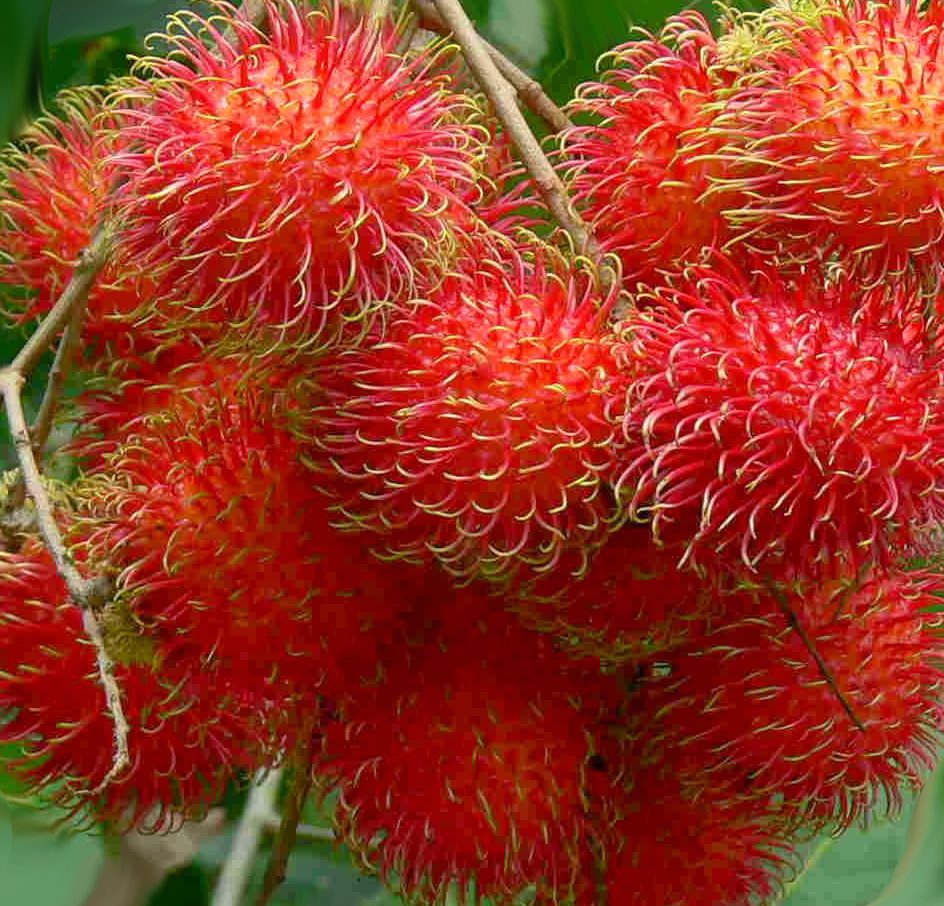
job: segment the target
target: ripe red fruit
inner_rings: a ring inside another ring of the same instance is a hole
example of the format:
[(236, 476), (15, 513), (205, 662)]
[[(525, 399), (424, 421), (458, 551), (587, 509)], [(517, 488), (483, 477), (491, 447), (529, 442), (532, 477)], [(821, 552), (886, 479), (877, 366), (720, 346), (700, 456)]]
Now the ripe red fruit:
[[(10, 302), (8, 315), (18, 321), (29, 321), (47, 313), (68, 283), (80, 255), (90, 242), (93, 231), (107, 210), (119, 169), (108, 159), (120, 145), (114, 114), (100, 90), (88, 88), (65, 91), (56, 99), (61, 115), (44, 117), (29, 125), (17, 148), (7, 149), (0, 170), (0, 283), (30, 291), (28, 299)], [(120, 354), (149, 345), (151, 331), (132, 315), (154, 296), (155, 288), (149, 279), (134, 275), (117, 248), (89, 294), (84, 336), (87, 341)]]
[(706, 613), (718, 606), (717, 600), (698, 574), (677, 567), (685, 548), (656, 546), (647, 526), (629, 526), (618, 529), (605, 543), (578, 577), (567, 582), (565, 568), (571, 557), (553, 571), (525, 584), (517, 591), (511, 605), (530, 624), (557, 635), (559, 642), (573, 652), (595, 656), (606, 662), (642, 661), (685, 642), (694, 633), (699, 633)]
[(944, 92), (944, 47), (941, 42), (944, 7), (938, 0), (925, 4), (887, 0), (823, 4), (815, 16), (782, 19), (779, 40), (731, 101), (723, 127), (738, 138), (729, 158), (750, 160), (751, 172), (729, 181), (728, 188), (742, 200), (732, 199), (730, 218), (739, 231), (749, 231), (759, 239), (773, 236), (795, 240), (794, 250), (811, 255), (836, 242), (850, 258), (859, 258), (877, 282), (916, 263), (929, 271), (942, 260), (944, 141), (939, 126), (941, 97)]
[(944, 710), (940, 704), (942, 639), (939, 595), (944, 577), (932, 573), (874, 573), (860, 583), (836, 581), (784, 595), (781, 603), (763, 595), (744, 597), (740, 618), (719, 626), (697, 643), (671, 656), (671, 676), (650, 685), (647, 713), (656, 715), (647, 725), (647, 743), (653, 751), (676, 750), (701, 772), (692, 780), (698, 788), (724, 789), (732, 775), (751, 779), (745, 797), (782, 795), (784, 811), (811, 825), (835, 821), (841, 828), (876, 809), (898, 810), (902, 787), (933, 765)]
[(448, 211), (475, 182), (474, 163), (482, 152), (478, 126), (468, 124), (469, 99), (449, 90), (446, 75), (436, 73), (436, 55), (399, 56), (397, 32), (332, 2), (311, 13), (286, 0), (269, 0), (264, 35), (227, 3), (215, 3), (215, 18), (177, 17), (166, 39), (171, 57), (146, 59), (132, 96), (139, 107), (127, 113), (126, 151), (118, 156), (129, 177), (123, 208), (129, 224), (123, 240), (143, 268), (158, 270), (189, 295), (191, 314), (205, 311), (206, 317), (295, 327), (302, 338), (331, 338), (349, 321), (359, 319), (410, 284), (414, 260), (450, 240)]
[(349, 349), (321, 361), (312, 381), (320, 400), (303, 426), (320, 450), (311, 458), (321, 481), (335, 493), (340, 518), (347, 524), (374, 531), (379, 549), (422, 559), (433, 555), (456, 573), (506, 576), (522, 563), (539, 570), (552, 568), (568, 547), (584, 550), (606, 536), (614, 512), (605, 485), (614, 464), (618, 425), (608, 407), (624, 394), (613, 351), (616, 341), (606, 325), (607, 307), (589, 273), (568, 268), (549, 251), (539, 252), (533, 263), (507, 249), (503, 261), (470, 262), (424, 299), (396, 316), (363, 348)]
[(717, 44), (705, 19), (699, 13), (690, 12), (671, 18), (659, 37), (621, 45), (607, 56), (613, 62), (600, 81), (582, 85), (569, 111), (579, 118), (588, 113), (593, 119), (563, 133), (562, 169), (574, 199), (583, 208), (604, 248), (620, 255), (626, 278), (652, 278), (661, 270), (674, 270), (698, 259), (704, 248), (723, 244), (732, 234), (723, 214), (723, 206), (733, 202), (711, 191), (716, 181), (727, 174), (727, 162), (718, 154), (726, 139), (713, 128), (733, 79), (730, 73), (719, 65)]
[(925, 319), (924, 300), (913, 280), (898, 280), (866, 290), (847, 276), (830, 280), (814, 269), (789, 280), (770, 267), (758, 266), (750, 278), (717, 261), (717, 269), (695, 268), (673, 288), (656, 293), (652, 310), (634, 312), (625, 323), (630, 368), (637, 372), (623, 424), (630, 447), (619, 483), (633, 517), (651, 517), (655, 535), (688, 542), (688, 560), (700, 568), (813, 573), (843, 557), (852, 568), (871, 559), (886, 560), (892, 547), (909, 542), (920, 528), (941, 518), (944, 483), (944, 389), (936, 321)]
[(504, 902), (532, 883), (542, 882), (565, 895), (579, 877), (590, 819), (588, 761), (593, 753), (595, 720), (612, 684), (589, 668), (561, 659), (542, 636), (526, 631), (500, 610), (479, 620), (469, 619), (468, 589), (463, 590), (461, 612), (449, 601), (439, 607), (448, 629), (428, 632), (423, 644), (400, 648), (387, 662), (383, 679), (360, 689), (353, 689), (341, 705), (341, 721), (326, 728), (323, 750), (316, 765), (316, 776), (325, 787), (336, 785), (339, 791), (337, 820), (346, 840), (385, 876), (395, 873), (403, 890), (418, 901), (434, 902), (453, 881), (463, 890), (473, 881), (479, 896)]
[(129, 725), (130, 768), (102, 790), (98, 789), (112, 765), (113, 727), (98, 674), (95, 651), (83, 630), (81, 613), (70, 601), (47, 551), (37, 542), (29, 542), (20, 553), (0, 552), (0, 710), (0, 742), (18, 744), (23, 754), (5, 765), (27, 788), (69, 810), (77, 821), (109, 821), (115, 829), (161, 827), (168, 815), (177, 820), (198, 814), (217, 801), (226, 783), (241, 770), (253, 770), (278, 753), (266, 751), (272, 743), (259, 698), (230, 688), (216, 676), (189, 671), (188, 665), (162, 662), (158, 676), (144, 663), (118, 665), (116, 675)]
[(91, 513), (87, 520), (89, 560), (118, 573), (118, 586), (135, 618), (174, 656), (244, 674), (249, 683), (261, 652), (265, 652), (265, 672), (308, 687), (348, 686), (359, 672), (374, 673), (373, 644), (410, 598), (400, 592), (402, 570), (372, 559), (359, 538), (341, 535), (332, 529), (308, 470), (299, 462), (297, 445), (278, 420), (289, 395), (277, 386), (265, 387), (264, 367), (237, 384), (223, 382), (175, 397), (167, 410), (151, 414), (107, 462), (107, 469), (88, 482), (85, 492)]
[(609, 903), (625, 906), (688, 906), (698, 902), (715, 906), (743, 906), (750, 902), (769, 902), (780, 889), (782, 876), (796, 860), (791, 856), (789, 843), (769, 801), (737, 802), (709, 788), (692, 797), (684, 789), (673, 771), (650, 768), (635, 772), (631, 787), (618, 799), (623, 818), (612, 830), (613, 842), (606, 854), (605, 881)]

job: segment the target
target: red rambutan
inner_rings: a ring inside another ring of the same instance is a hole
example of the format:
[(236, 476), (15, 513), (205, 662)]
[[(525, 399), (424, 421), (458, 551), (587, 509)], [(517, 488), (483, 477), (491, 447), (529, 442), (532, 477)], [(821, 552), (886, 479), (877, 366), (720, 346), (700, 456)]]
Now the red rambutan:
[(194, 665), (162, 663), (160, 678), (144, 663), (119, 664), (115, 670), (129, 724), (130, 767), (102, 790), (98, 789), (112, 766), (113, 726), (100, 682), (94, 648), (85, 636), (81, 613), (72, 603), (47, 551), (37, 542), (29, 542), (20, 553), (0, 552), (0, 711), (0, 741), (16, 744), (21, 753), (4, 766), (31, 790), (69, 810), (78, 821), (108, 821), (118, 828), (164, 826), (168, 815), (178, 819), (199, 813), (217, 801), (226, 783), (240, 770), (253, 770), (278, 753), (267, 751), (272, 742), (257, 698), (232, 690), (215, 676), (189, 672)]
[(944, 389), (935, 324), (924, 316), (924, 300), (913, 282), (902, 280), (864, 290), (849, 277), (830, 280), (812, 269), (788, 281), (771, 268), (758, 268), (750, 278), (720, 263), (718, 269), (694, 268), (675, 287), (657, 292), (653, 308), (634, 312), (624, 325), (634, 379), (623, 424), (629, 447), (619, 485), (633, 517), (650, 518), (656, 536), (687, 541), (689, 561), (699, 567), (774, 572), (782, 567), (803, 575), (833, 564), (836, 555), (855, 566), (870, 559), (886, 559), (893, 544), (906, 544), (920, 527), (944, 516)]
[(403, 647), (387, 662), (383, 679), (351, 693), (341, 705), (341, 720), (325, 729), (324, 748), (316, 765), (316, 776), (325, 787), (339, 787), (337, 822), (346, 840), (385, 875), (395, 872), (404, 892), (431, 902), (453, 882), (463, 889), (472, 882), (479, 895), (504, 903), (530, 884), (540, 882), (563, 894), (577, 883), (585, 857), (593, 778), (588, 776), (588, 760), (594, 756), (594, 727), (601, 704), (615, 684), (588, 668), (560, 658), (544, 637), (523, 629), (513, 618), (498, 611), (482, 620), (464, 622), (450, 601), (441, 611), (455, 631), (435, 634), (416, 647)]
[[(89, 245), (94, 230), (108, 210), (119, 172), (109, 157), (120, 146), (114, 111), (110, 110), (104, 92), (92, 87), (61, 92), (56, 103), (62, 114), (45, 116), (31, 124), (18, 144), (8, 149), (0, 163), (0, 284), (28, 290), (31, 295), (24, 302), (11, 294), (6, 303), (9, 315), (18, 321), (32, 320), (48, 312), (67, 285), (82, 251)], [(153, 282), (131, 271), (116, 248), (90, 292), (84, 332), (87, 340), (124, 351), (148, 345), (149, 332), (134, 315), (155, 293)]]
[(160, 271), (174, 284), (189, 290), (192, 309), (222, 311), (230, 321), (296, 325), (303, 338), (331, 334), (410, 284), (414, 259), (450, 239), (448, 212), (475, 181), (474, 164), (482, 153), (482, 141), (468, 111), (469, 98), (449, 91), (445, 74), (436, 74), (437, 54), (404, 58), (396, 53), (398, 32), (331, 1), (321, 10), (307, 12), (287, 0), (268, 0), (265, 35), (227, 3), (214, 3), (217, 13), (210, 21), (183, 12), (171, 20), (168, 57), (143, 59), (138, 67), (145, 76), (129, 93), (136, 105), (127, 114), (126, 149), (118, 158), (129, 174), (122, 210), (129, 220), (124, 243), (144, 268)]
[(614, 511), (605, 485), (614, 461), (618, 424), (607, 411), (620, 379), (612, 351), (616, 341), (606, 326), (608, 302), (601, 302), (590, 273), (570, 269), (549, 250), (530, 263), (509, 249), (503, 263), (482, 261), (447, 278), (435, 293), (394, 317), (372, 344), (322, 359), (313, 379), (320, 401), (302, 426), (319, 447), (311, 461), (337, 496), (341, 520), (378, 533), (377, 545), (394, 554), (425, 558), (432, 554), (454, 572), (504, 576), (522, 562), (539, 569), (551, 568), (568, 546), (582, 550), (605, 537)]
[(118, 573), (116, 583), (134, 618), (174, 656), (237, 670), (263, 662), (265, 671), (308, 687), (337, 681), (346, 687), (359, 672), (374, 673), (372, 645), (380, 631), (410, 599), (401, 590), (403, 568), (373, 560), (359, 538), (341, 535), (329, 526), (322, 499), (298, 456), (296, 442), (279, 424), (279, 409), (286, 404), (284, 391), (264, 385), (265, 370), (257, 370), (251, 381), (200, 389), (196, 395), (181, 394), (164, 410), (139, 423), (139, 432), (105, 460), (107, 468), (89, 480), (84, 493), (89, 503), (86, 531), (90, 559)]
[(567, 562), (576, 555), (569, 555), (557, 569), (523, 585), (509, 604), (529, 624), (556, 635), (562, 645), (577, 653), (595, 656), (607, 662), (647, 659), (683, 643), (698, 628), (714, 600), (700, 577), (692, 571), (679, 569), (677, 564), (684, 551), (676, 547), (663, 548), (654, 544), (648, 527), (628, 525), (617, 530), (594, 555), (585, 570), (573, 570), (579, 577), (566, 582)]
[(634, 773), (630, 787), (617, 800), (623, 818), (611, 829), (612, 843), (607, 852), (604, 874), (609, 903), (615, 906), (689, 906), (698, 902), (718, 906), (745, 906), (749, 903), (769, 901), (779, 889), (783, 872), (796, 861), (775, 810), (765, 801), (737, 802), (708, 789), (695, 796), (688, 795), (673, 772), (647, 769)]
[(587, 215), (603, 248), (620, 256), (626, 278), (652, 278), (658, 270), (677, 269), (698, 259), (703, 249), (724, 242), (731, 233), (721, 209), (732, 201), (709, 191), (726, 172), (726, 161), (717, 154), (725, 142), (712, 128), (733, 78), (718, 63), (716, 42), (705, 19), (694, 11), (671, 18), (659, 37), (622, 45), (608, 55), (614, 64), (599, 81), (582, 85), (569, 111), (580, 120), (589, 113), (592, 120), (563, 134), (562, 168), (573, 197)]
[(943, 713), (940, 699), (942, 642), (939, 592), (944, 578), (934, 573), (874, 573), (860, 582), (834, 580), (817, 589), (781, 593), (780, 601), (763, 593), (745, 596), (740, 608), (741, 616), (710, 631), (700, 641), (667, 657), (671, 674), (648, 685), (647, 743), (655, 751), (677, 750), (695, 772), (689, 780), (697, 787), (725, 788), (733, 777), (749, 778), (743, 797), (780, 795), (784, 813), (811, 825), (836, 821), (841, 828), (881, 807), (895, 812), (901, 803), (901, 785), (913, 782), (934, 763)]
[(731, 99), (722, 127), (733, 139), (730, 161), (749, 160), (750, 170), (728, 181), (728, 189), (738, 197), (731, 198), (729, 216), (736, 230), (762, 238), (789, 239), (811, 256), (836, 242), (851, 258), (859, 258), (876, 281), (917, 261), (929, 268), (942, 261), (941, 243), (944, 234), (944, 134), (939, 126), (941, 97), (944, 93), (944, 5), (935, 0), (925, 4), (903, 0), (853, 0), (821, 5), (813, 16), (782, 19), (779, 37)]

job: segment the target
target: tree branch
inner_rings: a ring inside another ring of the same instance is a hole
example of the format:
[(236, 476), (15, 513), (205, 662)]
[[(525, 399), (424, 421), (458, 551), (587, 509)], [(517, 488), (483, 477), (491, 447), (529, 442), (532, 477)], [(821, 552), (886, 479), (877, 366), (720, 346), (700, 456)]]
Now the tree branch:
[(124, 714), (120, 693), (114, 673), (114, 664), (106, 649), (102, 632), (96, 613), (107, 597), (107, 589), (102, 581), (85, 579), (79, 572), (68, 552), (52, 511), (52, 507), (35, 458), (22, 404), (21, 391), (25, 380), (23, 375), (12, 367), (0, 371), (0, 387), (26, 491), (33, 501), (38, 528), (73, 601), (82, 611), (84, 628), (95, 648), (98, 669), (114, 731), (114, 754), (112, 766), (93, 794), (101, 790), (127, 768), (130, 762), (128, 744), (129, 727)]
[(52, 506), (40, 473), (22, 402), (22, 389), (27, 377), (63, 328), (67, 328), (57, 353), (58, 376), (51, 375), (38, 421), (41, 431), (49, 430), (42, 426), (50, 422), (72, 344), (77, 341), (83, 312), (96, 277), (107, 261), (110, 241), (107, 228), (101, 223), (96, 229), (87, 248), (81, 253), (69, 282), (54, 306), (8, 367), (0, 370), (0, 389), (26, 493), (33, 501), (37, 527), (74, 604), (83, 611), (83, 626), (95, 649), (99, 675), (114, 728), (114, 754), (112, 766), (95, 793), (105, 787), (129, 765), (128, 736), (129, 728), (124, 712), (111, 658), (107, 652), (96, 612), (108, 597), (105, 585), (101, 580), (87, 580), (80, 574), (69, 554), (53, 514)]
[(443, 22), (461, 48), (466, 61), (483, 91), (491, 102), (499, 119), (518, 151), (542, 198), (556, 220), (570, 237), (577, 252), (585, 255), (601, 264), (601, 271), (608, 283), (614, 282), (609, 269), (602, 261), (602, 254), (589, 229), (572, 207), (563, 183), (551, 164), (517, 104), (515, 88), (503, 76), (461, 5), (460, 0), (431, 0)]
[(35, 456), (41, 460), (44, 447), (51, 431), (55, 412), (76, 348), (81, 337), (82, 326), (87, 308), (87, 296), (77, 302), (60, 341), (54, 361), (49, 373), (46, 386), (38, 414), (30, 430), (31, 439)]
[[(541, 85), (494, 46), (480, 37), (481, 41), (499, 72), (514, 88), (521, 102), (529, 109), (544, 121), (553, 133), (559, 133), (574, 126), (573, 122), (546, 93)], [(451, 34), (451, 30), (441, 16), (433, 0), (411, 0), (418, 15), (420, 27), (439, 34)]]
[(255, 906), (267, 906), (275, 891), (285, 879), (288, 861), (295, 844), (302, 811), (312, 785), (311, 761), (314, 735), (314, 722), (308, 719), (301, 728), (299, 741), (293, 756), (293, 769), (291, 781), (269, 864)]

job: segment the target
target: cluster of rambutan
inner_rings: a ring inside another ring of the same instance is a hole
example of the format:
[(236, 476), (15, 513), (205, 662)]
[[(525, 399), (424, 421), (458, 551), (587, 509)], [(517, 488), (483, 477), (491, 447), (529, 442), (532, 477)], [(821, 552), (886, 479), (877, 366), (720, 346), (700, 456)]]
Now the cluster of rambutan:
[(944, 390), (941, 277), (944, 255), (943, 2), (831, 0), (777, 4), (755, 17), (729, 15), (718, 38), (696, 13), (671, 19), (662, 34), (616, 48), (599, 82), (581, 87), (554, 159), (575, 203), (622, 271), (615, 283), (539, 222), (541, 203), (503, 167), (508, 146), (486, 100), (471, 92), (461, 57), (445, 42), (418, 49), (395, 27), (330, 0), (319, 7), (269, 0), (261, 27), (221, 1), (210, 19), (182, 12), (131, 76), (105, 88), (71, 91), (5, 155), (0, 203), (0, 272), (10, 319), (31, 324), (50, 309), (99, 222), (111, 236), (109, 262), (88, 297), (81, 390), (65, 413), (75, 432), (61, 454), (80, 465), (79, 478), (56, 492), (57, 514), (80, 570), (111, 585), (98, 614), (130, 723), (131, 767), (110, 783), (112, 724), (81, 616), (38, 537), (7, 532), (0, 555), (0, 741), (19, 741), (23, 754), (7, 768), (81, 820), (160, 827), (211, 805), (232, 777), (276, 763), (310, 732), (317, 787), (338, 793), (337, 825), (345, 841), (410, 898), (439, 903), (450, 888), (510, 904), (529, 891), (534, 903), (749, 904), (769, 898), (796, 862), (796, 839), (892, 809), (935, 757), (943, 673), (937, 526), (944, 517)]

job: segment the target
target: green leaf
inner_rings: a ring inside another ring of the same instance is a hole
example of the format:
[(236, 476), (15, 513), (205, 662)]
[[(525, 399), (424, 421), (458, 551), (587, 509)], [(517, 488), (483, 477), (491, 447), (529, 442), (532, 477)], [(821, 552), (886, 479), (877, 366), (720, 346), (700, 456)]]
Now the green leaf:
[(0, 22), (0, 143), (6, 143), (25, 121), (29, 113), (36, 108), (39, 98), (39, 80), (41, 61), (44, 55), (44, 46), (49, 0), (6, 0), (3, 9), (3, 18)]
[(44, 906), (80, 906), (89, 894), (103, 862), (104, 854), (101, 839), (87, 834), (53, 834), (42, 828), (38, 829), (29, 821), (22, 821), (19, 813), (0, 804), (0, 906), (21, 906), (25, 904), (40, 904)]
[(879, 822), (867, 829), (854, 828), (837, 838), (822, 838), (813, 844), (807, 866), (778, 906), (944, 906), (944, 766), (939, 766), (928, 780), (922, 794), (907, 796), (900, 820)]

